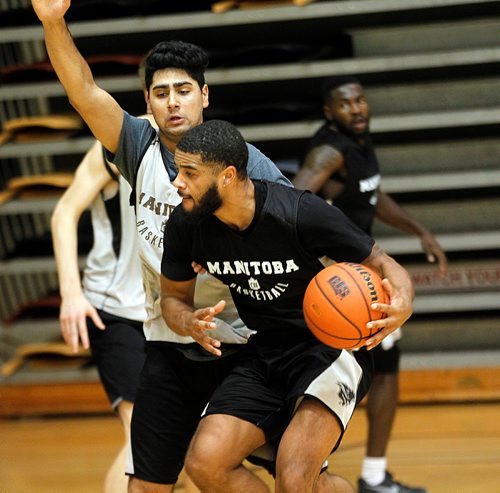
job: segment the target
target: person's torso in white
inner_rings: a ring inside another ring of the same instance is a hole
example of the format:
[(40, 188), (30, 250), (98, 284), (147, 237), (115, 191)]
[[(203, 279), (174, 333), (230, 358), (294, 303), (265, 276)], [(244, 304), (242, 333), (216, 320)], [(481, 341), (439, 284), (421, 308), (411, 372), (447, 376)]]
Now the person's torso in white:
[[(91, 213), (94, 241), (93, 246), (87, 257), (84, 271), (83, 282), (84, 294), (93, 306), (108, 313), (128, 319), (142, 322), (146, 319), (145, 300), (135, 228), (135, 217), (133, 208), (129, 204), (129, 199), (131, 188), (124, 178), (119, 177), (118, 188), (119, 198), (119, 208), (107, 209), (102, 194), (98, 195), (91, 205)], [(115, 244), (118, 248), (115, 252)]]

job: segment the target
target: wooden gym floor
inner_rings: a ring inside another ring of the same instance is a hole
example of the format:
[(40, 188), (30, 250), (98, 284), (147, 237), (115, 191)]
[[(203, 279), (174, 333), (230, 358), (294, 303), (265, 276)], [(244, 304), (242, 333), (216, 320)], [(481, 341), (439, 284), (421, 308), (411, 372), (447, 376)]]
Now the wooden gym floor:
[[(430, 493), (500, 493), (500, 402), (476, 403), (417, 405), (404, 405), (399, 408), (389, 452), (389, 464), (396, 477), (411, 484), (425, 485)], [(98, 493), (102, 491), (102, 480), (122, 439), (122, 430), (116, 417), (107, 414), (95, 416), (8, 418), (0, 419), (0, 493)], [(364, 408), (356, 412), (339, 451), (330, 462), (330, 468), (355, 483), (363, 453), (366, 428)], [(272, 480), (262, 471), (261, 476), (272, 485)]]

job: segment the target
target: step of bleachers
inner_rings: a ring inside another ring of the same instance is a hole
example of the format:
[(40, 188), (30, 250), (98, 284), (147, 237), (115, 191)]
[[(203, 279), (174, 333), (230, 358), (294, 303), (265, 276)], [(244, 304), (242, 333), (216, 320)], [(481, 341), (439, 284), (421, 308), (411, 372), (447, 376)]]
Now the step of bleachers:
[(406, 24), (402, 26), (381, 26), (349, 30), (349, 34), (352, 36), (355, 55), (360, 57), (371, 56), (420, 53), (438, 51), (443, 49), (458, 50), (494, 46), (498, 44), (498, 32), (500, 32), (500, 18), (476, 19), (472, 17), (468, 19), (462, 19), (451, 22), (438, 19), (434, 22), (414, 24), (416, 25)]

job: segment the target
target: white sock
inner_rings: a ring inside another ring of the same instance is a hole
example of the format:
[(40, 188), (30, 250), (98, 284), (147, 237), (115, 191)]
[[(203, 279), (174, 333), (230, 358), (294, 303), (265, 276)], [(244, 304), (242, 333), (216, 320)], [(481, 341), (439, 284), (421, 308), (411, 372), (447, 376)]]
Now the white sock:
[(362, 466), (361, 476), (364, 481), (370, 486), (378, 485), (384, 481), (385, 477), (386, 470), (387, 464), (387, 457), (365, 457), (363, 461)]

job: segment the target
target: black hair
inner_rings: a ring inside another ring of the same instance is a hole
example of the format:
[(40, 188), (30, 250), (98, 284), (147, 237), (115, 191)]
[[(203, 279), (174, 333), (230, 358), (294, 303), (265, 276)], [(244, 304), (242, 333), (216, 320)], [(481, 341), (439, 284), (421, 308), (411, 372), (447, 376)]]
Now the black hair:
[(205, 83), (204, 73), (208, 65), (209, 61), (207, 53), (199, 46), (186, 42), (176, 40), (172, 40), (159, 43), (148, 52), (144, 60), (144, 80), (146, 89), (149, 91), (155, 71), (172, 68), (185, 70), (187, 74), (197, 82), (201, 89)]
[(190, 129), (179, 141), (177, 145), (177, 149), (190, 154), (200, 154), (203, 164), (215, 163), (225, 167), (232, 165), (236, 168), (237, 173), (240, 179), (247, 178), (248, 147), (240, 132), (236, 128), (235, 126), (226, 121), (220, 120), (210, 120)]
[(334, 76), (326, 80), (323, 84), (322, 89), (322, 93), (323, 103), (326, 104), (330, 103), (332, 99), (332, 93), (338, 88), (344, 85), (349, 84), (357, 84), (361, 85), (360, 81), (357, 77), (349, 75), (342, 75), (340, 76)]

